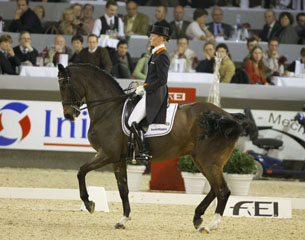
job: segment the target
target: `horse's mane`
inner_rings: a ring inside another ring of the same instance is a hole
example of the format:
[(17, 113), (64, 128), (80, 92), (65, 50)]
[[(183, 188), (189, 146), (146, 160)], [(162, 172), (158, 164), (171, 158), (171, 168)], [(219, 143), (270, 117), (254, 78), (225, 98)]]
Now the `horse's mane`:
[(124, 93), (124, 91), (120, 85), (113, 76), (108, 73), (102, 69), (95, 65), (88, 63), (78, 63), (70, 65), (69, 64), (68, 68), (75, 67), (86, 67), (90, 69), (91, 70), (98, 71), (100, 76), (104, 76), (104, 78), (101, 77), (96, 80), (101, 81), (108, 81), (122, 93)]

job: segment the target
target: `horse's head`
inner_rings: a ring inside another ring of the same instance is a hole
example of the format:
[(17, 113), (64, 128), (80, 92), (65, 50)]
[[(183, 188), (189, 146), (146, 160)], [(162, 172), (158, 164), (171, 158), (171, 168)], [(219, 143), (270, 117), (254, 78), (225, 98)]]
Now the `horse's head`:
[(82, 104), (82, 98), (80, 84), (75, 81), (73, 82), (69, 72), (69, 69), (60, 64), (58, 64), (58, 79), (63, 108), (64, 116), (67, 119), (74, 121), (76, 117), (78, 117), (80, 113), (80, 107)]

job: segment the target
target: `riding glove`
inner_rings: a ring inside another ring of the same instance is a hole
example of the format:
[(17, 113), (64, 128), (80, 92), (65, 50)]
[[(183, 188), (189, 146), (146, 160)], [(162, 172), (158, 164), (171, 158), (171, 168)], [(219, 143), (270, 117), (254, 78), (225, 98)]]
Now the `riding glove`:
[(138, 86), (136, 89), (135, 93), (138, 95), (143, 95), (145, 91), (143, 84), (142, 86)]

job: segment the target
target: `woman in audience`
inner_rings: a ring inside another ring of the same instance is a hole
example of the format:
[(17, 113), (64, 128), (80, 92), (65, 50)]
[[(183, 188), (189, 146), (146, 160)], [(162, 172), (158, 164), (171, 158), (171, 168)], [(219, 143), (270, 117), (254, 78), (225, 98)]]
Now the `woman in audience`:
[(47, 21), (44, 19), (45, 15), (45, 10), (43, 6), (41, 5), (36, 5), (33, 9), (33, 10), (38, 17), (41, 23), (42, 29), (43, 27), (43, 32), (45, 32), (48, 28), (49, 25)]
[(211, 40), (214, 38), (213, 34), (209, 31), (206, 25), (206, 19), (207, 21), (208, 12), (204, 9), (198, 8), (194, 11), (193, 15), (193, 19), (194, 21), (187, 27), (186, 34), (191, 40)]
[(62, 15), (62, 18), (58, 28), (60, 34), (69, 35), (77, 35), (75, 34), (85, 35), (86, 33), (82, 27), (82, 24), (77, 24), (78, 20), (76, 20), (72, 9), (70, 8), (66, 8), (68, 9), (65, 9)]
[(244, 67), (248, 74), (250, 79), (250, 84), (268, 84), (266, 80), (266, 76), (264, 63), (263, 58), (263, 51), (261, 47), (260, 46), (256, 46), (251, 50), (250, 54), (250, 58), (246, 63)]
[[(235, 66), (230, 56), (229, 50), (226, 44), (222, 43), (221, 43), (217, 45), (216, 50), (216, 54), (219, 55), (222, 60), (220, 66), (219, 70), (220, 78), (220, 82), (226, 83), (230, 83), (231, 81), (232, 76), (235, 74)], [(214, 69), (215, 67), (215, 62), (214, 64)]]
[(148, 72), (148, 62), (152, 54), (152, 49), (150, 43), (148, 43), (147, 46), (147, 51), (137, 62), (136, 66), (132, 75), (132, 78), (138, 79), (145, 80)]
[(279, 17), (279, 21), (281, 25), (281, 29), (276, 34), (276, 35), (279, 39), (280, 44), (281, 43), (290, 44), (297, 44), (299, 39), (299, 37), (295, 29), (292, 25), (294, 20), (292, 14), (288, 12), (282, 12)]
[(196, 68), (196, 72), (200, 72), (213, 73), (213, 69), (215, 60), (214, 58), (216, 50), (216, 46), (214, 41), (207, 41), (204, 45), (203, 47), (205, 58), (204, 60), (200, 61), (197, 67)]

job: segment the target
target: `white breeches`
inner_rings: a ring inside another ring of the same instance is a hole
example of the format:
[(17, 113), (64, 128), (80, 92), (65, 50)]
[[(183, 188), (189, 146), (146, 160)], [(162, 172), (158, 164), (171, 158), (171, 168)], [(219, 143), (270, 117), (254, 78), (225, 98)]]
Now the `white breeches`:
[(146, 92), (145, 92), (141, 99), (137, 104), (131, 114), (128, 121), (128, 124), (130, 127), (133, 122), (139, 123), (145, 116), (146, 118)]

